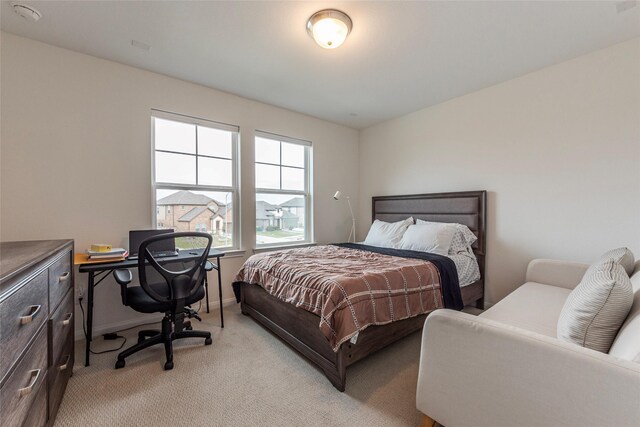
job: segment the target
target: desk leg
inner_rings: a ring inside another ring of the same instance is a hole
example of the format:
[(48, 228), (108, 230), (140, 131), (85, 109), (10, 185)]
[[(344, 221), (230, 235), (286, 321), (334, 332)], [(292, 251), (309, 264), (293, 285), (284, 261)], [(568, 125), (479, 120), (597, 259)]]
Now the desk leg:
[(85, 366), (90, 366), (90, 356), (92, 336), (93, 311), (94, 291), (94, 272), (89, 272), (88, 275), (87, 302), (87, 323), (86, 327), (85, 362)]
[(210, 312), (209, 301), (209, 295), (208, 276), (208, 272), (205, 272), (205, 276), (204, 283), (205, 288), (206, 308), (206, 312), (208, 313)]
[(220, 310), (221, 324), (221, 328), (224, 328), (223, 305), (222, 296), (222, 289), (221, 272), (221, 268), (220, 257), (217, 257), (217, 269), (218, 277), (219, 299)]

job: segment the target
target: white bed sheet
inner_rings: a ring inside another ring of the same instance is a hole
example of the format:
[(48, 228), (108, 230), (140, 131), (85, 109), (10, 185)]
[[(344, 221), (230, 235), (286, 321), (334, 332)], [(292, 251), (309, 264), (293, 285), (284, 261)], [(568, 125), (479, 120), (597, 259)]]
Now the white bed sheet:
[(462, 287), (469, 285), (480, 279), (480, 272), (478, 263), (476, 258), (472, 251), (469, 253), (461, 253), (447, 256), (453, 260), (456, 267), (459, 279), (459, 286)]

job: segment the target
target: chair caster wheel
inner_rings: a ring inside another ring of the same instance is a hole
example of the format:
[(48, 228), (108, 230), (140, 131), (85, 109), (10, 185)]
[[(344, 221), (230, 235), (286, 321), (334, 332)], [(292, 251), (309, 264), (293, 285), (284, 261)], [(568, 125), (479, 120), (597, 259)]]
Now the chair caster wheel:
[(125, 367), (125, 360), (118, 359), (115, 365), (115, 369), (119, 369)]
[(166, 362), (164, 366), (164, 370), (172, 370), (174, 366), (172, 361), (168, 362)]
[(212, 338), (210, 337), (208, 338), (206, 338), (205, 341), (205, 345), (211, 345), (212, 343)]

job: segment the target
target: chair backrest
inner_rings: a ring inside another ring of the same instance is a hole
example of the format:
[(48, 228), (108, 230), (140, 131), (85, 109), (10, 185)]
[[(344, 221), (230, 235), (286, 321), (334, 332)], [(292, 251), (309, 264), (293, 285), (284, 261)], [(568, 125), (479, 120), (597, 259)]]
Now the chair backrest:
[(618, 333), (610, 349), (609, 354), (619, 358), (640, 363), (640, 259), (635, 264), (634, 272), (631, 276), (631, 280), (634, 294), (634, 300), (630, 311), (626, 319)]
[[(186, 299), (194, 295), (203, 284), (206, 273), (205, 266), (213, 238), (209, 234), (197, 232), (180, 232), (176, 233), (169, 233), (151, 237), (143, 241), (140, 245), (138, 253), (138, 267), (140, 284), (144, 291), (153, 299), (159, 302), (177, 301)], [(161, 265), (148, 248), (151, 244), (168, 239), (175, 239), (178, 238), (191, 238), (206, 239), (206, 246), (199, 256), (187, 266), (179, 263), (172, 263), (171, 266), (177, 269), (172, 269), (167, 265)], [(148, 271), (150, 267), (165, 280), (168, 290), (167, 294), (160, 294), (150, 286)]]

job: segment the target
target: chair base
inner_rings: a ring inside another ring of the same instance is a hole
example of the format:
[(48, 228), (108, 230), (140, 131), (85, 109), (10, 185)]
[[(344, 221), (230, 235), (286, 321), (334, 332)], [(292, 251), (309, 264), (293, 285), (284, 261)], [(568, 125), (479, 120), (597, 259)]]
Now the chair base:
[(162, 330), (142, 330), (138, 332), (138, 343), (130, 347), (118, 354), (115, 369), (119, 369), (125, 367), (125, 358), (142, 350), (157, 344), (164, 344), (166, 357), (166, 361), (164, 367), (165, 371), (173, 368), (173, 349), (172, 342), (177, 339), (188, 338), (205, 338), (205, 345), (212, 345), (211, 332), (192, 330), (190, 322), (185, 322), (182, 326), (186, 328), (181, 330), (176, 331), (172, 330), (172, 315), (166, 314), (162, 321)]

